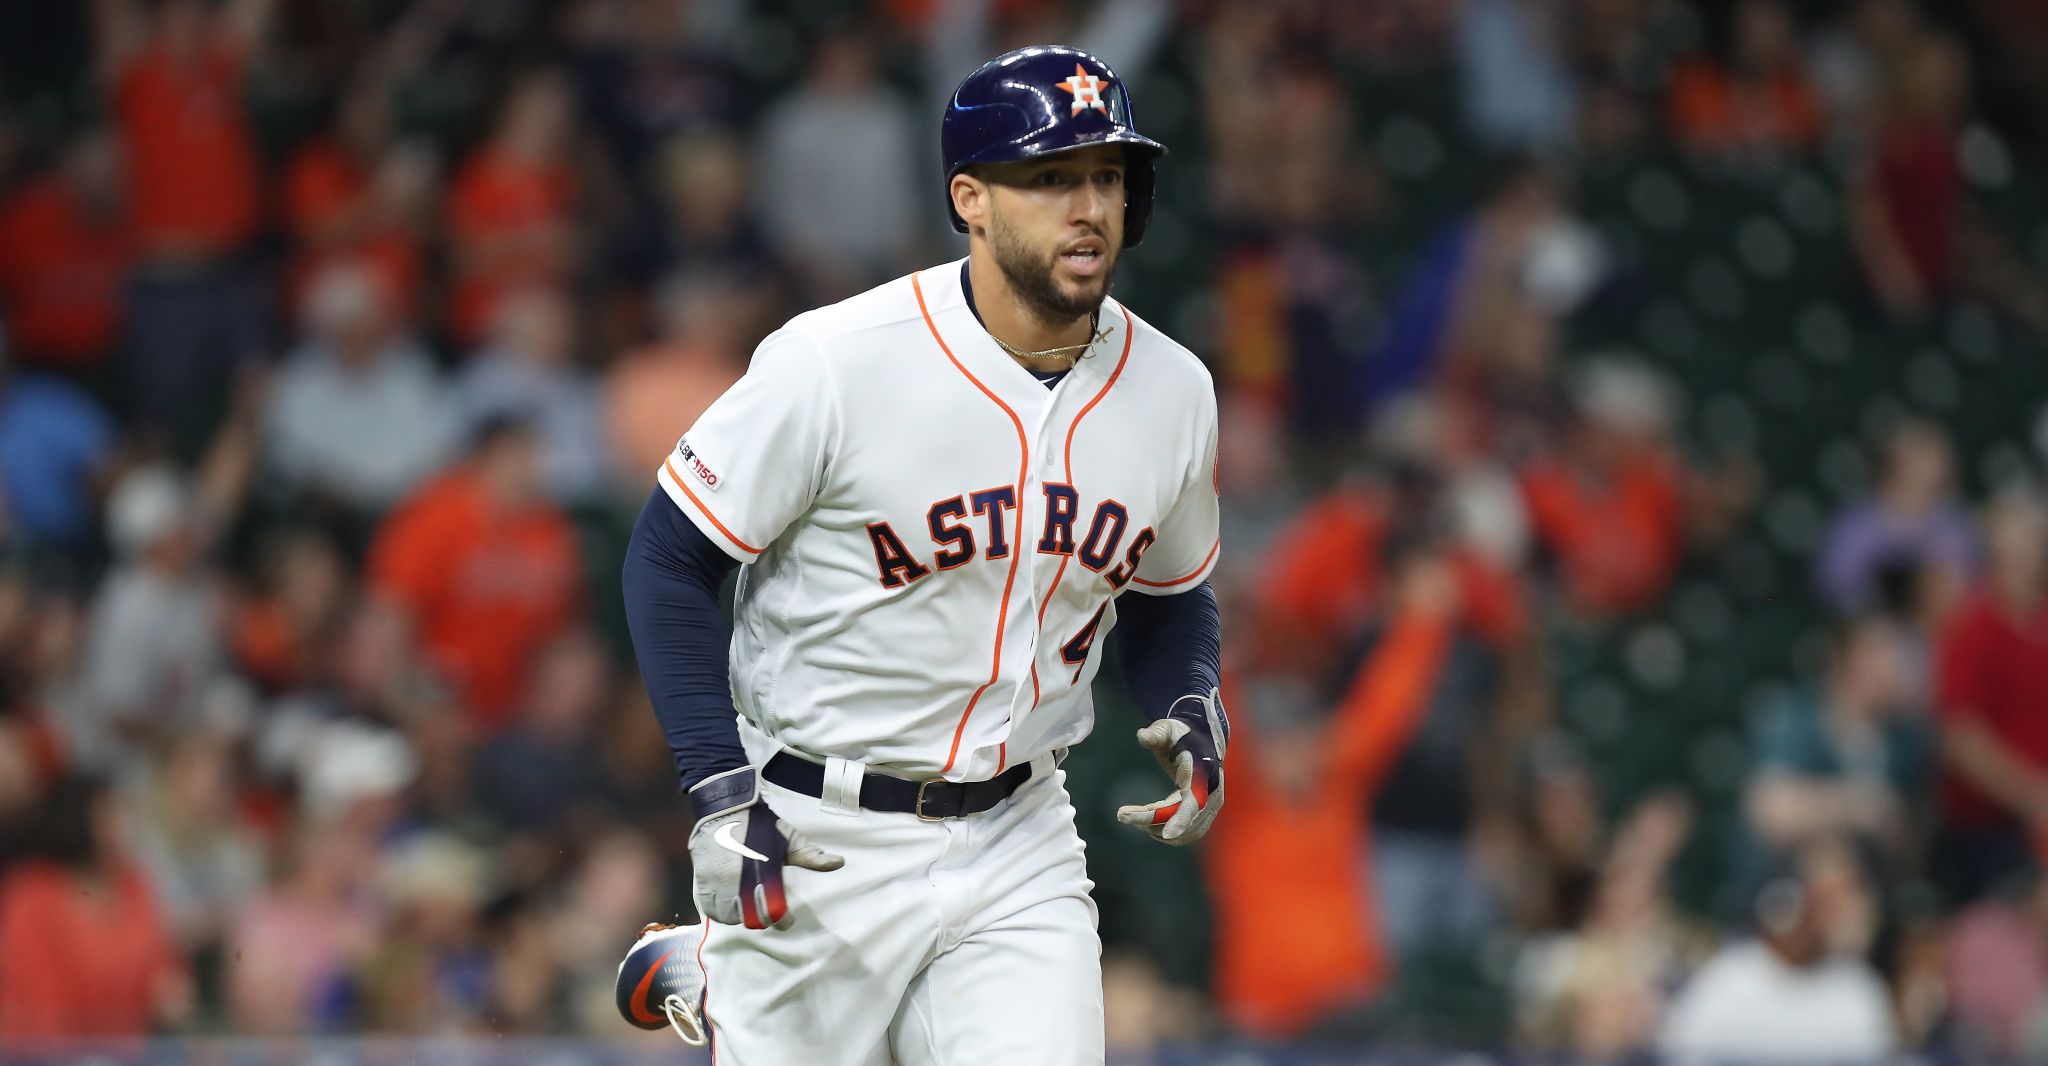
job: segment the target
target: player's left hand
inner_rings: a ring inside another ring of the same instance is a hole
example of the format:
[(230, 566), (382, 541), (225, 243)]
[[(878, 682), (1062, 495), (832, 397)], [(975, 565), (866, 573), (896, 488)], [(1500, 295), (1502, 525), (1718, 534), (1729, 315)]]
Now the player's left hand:
[(1204, 837), (1224, 802), (1223, 760), (1228, 738), (1228, 720), (1221, 705), (1219, 691), (1213, 688), (1207, 695), (1182, 697), (1165, 716), (1137, 731), (1139, 743), (1152, 752), (1175, 784), (1174, 794), (1148, 805), (1122, 806), (1116, 814), (1120, 822), (1145, 829), (1155, 839), (1175, 847), (1191, 844)]
[(689, 841), (693, 872), (692, 894), (701, 914), (715, 922), (758, 930), (787, 927), (793, 918), (785, 886), (785, 866), (826, 873), (843, 867), (844, 859), (809, 842), (790, 822), (779, 817), (760, 794), (759, 778), (753, 767), (744, 767), (708, 778), (690, 791), (699, 816)]

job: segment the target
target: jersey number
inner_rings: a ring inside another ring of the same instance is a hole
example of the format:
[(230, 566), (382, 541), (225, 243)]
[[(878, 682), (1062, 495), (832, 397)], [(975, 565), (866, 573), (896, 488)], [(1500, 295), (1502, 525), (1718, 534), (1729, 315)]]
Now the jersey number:
[(1076, 667), (1070, 685), (1078, 683), (1079, 676), (1089, 659), (1103, 613), (1110, 602), (1105, 601), (1078, 632), (1060, 648), (1063, 663)]

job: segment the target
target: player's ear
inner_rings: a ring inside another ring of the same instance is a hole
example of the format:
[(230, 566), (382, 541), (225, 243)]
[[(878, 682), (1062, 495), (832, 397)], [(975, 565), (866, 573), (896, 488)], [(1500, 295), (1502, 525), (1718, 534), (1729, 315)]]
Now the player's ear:
[(970, 233), (986, 224), (992, 190), (986, 181), (967, 170), (963, 170), (953, 176), (949, 185), (949, 192), (954, 209), (967, 224)]

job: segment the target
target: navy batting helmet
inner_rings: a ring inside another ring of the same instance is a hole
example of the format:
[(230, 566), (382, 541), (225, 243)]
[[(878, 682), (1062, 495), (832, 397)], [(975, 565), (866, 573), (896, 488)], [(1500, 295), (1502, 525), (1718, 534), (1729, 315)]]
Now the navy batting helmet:
[(967, 232), (966, 223), (951, 206), (951, 177), (972, 164), (1016, 162), (1096, 144), (1120, 144), (1126, 151), (1124, 247), (1139, 244), (1150, 218), (1155, 185), (1154, 162), (1167, 148), (1134, 130), (1129, 95), (1123, 82), (1100, 58), (1074, 47), (1051, 45), (1021, 48), (991, 60), (966, 77), (955, 90), (944, 114), (941, 139), (948, 191), (948, 213), (957, 231)]

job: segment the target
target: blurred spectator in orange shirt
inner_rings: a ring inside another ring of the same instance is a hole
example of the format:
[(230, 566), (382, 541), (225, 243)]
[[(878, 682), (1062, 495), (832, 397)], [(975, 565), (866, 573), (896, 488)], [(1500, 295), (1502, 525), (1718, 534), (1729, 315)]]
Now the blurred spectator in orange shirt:
[(98, 5), (103, 59), (110, 63), (115, 109), (128, 149), (134, 218), (148, 255), (202, 260), (237, 252), (256, 230), (263, 201), (256, 150), (242, 110), (244, 63), (258, 41), (272, 0), (242, 0), (216, 7), (199, 0), (164, 0), (145, 15), (126, 0), (108, 0)]
[(135, 242), (125, 203), (119, 144), (107, 129), (93, 127), (76, 136), (56, 169), (13, 192), (0, 206), (0, 301), (4, 301), (10, 356), (25, 362), (82, 371), (100, 364), (114, 346), (125, 309), (125, 290), (135, 257)]
[[(1385, 605), (1387, 575), (1382, 562), (1392, 538), (1398, 540), (1413, 497), (1373, 485), (1353, 485), (1338, 490), (1305, 507), (1293, 525), (1275, 540), (1271, 554), (1276, 563), (1260, 587), (1261, 616), (1270, 620), (1260, 642), (1317, 673), (1339, 666), (1343, 653)], [(1526, 634), (1527, 619), (1516, 576), (1473, 551), (1453, 551), (1449, 563), (1461, 589), (1460, 624), (1473, 635), (1505, 649)]]
[(520, 289), (561, 285), (567, 281), (577, 252), (572, 226), (578, 183), (571, 165), (571, 101), (565, 81), (552, 71), (531, 74), (515, 84), (492, 136), (458, 170), (446, 204), (454, 286), (449, 326), (457, 343), (470, 347), (483, 339), (504, 294)]
[(1678, 140), (1695, 149), (1722, 154), (1799, 150), (1815, 145), (1825, 128), (1825, 118), (1817, 95), (1806, 74), (1792, 14), (1780, 0), (1744, 0), (1732, 11), (1725, 62), (1699, 56), (1679, 63), (1672, 77), (1668, 116)]
[(470, 458), (429, 485), (396, 510), (377, 533), (367, 568), (375, 592), (408, 613), (431, 659), (462, 694), (473, 724), (492, 731), (507, 722), (534, 656), (572, 620), (584, 590), (575, 530), (545, 496), (534, 426), (516, 416), (501, 416), (480, 428)]
[(42, 812), (28, 823), (35, 841), (31, 855), (0, 880), (0, 1040), (140, 1036), (188, 1017), (192, 1007), (191, 982), (143, 874), (129, 859), (119, 805), (102, 782), (76, 776), (60, 780), (46, 796)]
[(1565, 592), (1573, 606), (1588, 616), (1601, 617), (1643, 611), (1659, 601), (1676, 573), (1683, 546), (1684, 521), (1680, 464), (1666, 442), (1670, 404), (1661, 381), (1639, 367), (1604, 361), (1587, 367), (1574, 388), (1574, 412), (1558, 452), (1529, 461), (1521, 471), (1522, 490), (1540, 549), (1554, 561)]
[(1388, 563), (1416, 550), (1440, 552), (1458, 593), (1449, 648), (1418, 716), (1374, 784), (1370, 806), (1374, 883), (1385, 941), (1403, 957), (1438, 943), (1475, 937), (1491, 921), (1496, 906), (1473, 847), (1502, 816), (1499, 766), (1517, 736), (1542, 708), (1540, 672), (1516, 561), (1522, 553), (1520, 500), (1511, 480), (1485, 452), (1475, 421), (1455, 414), (1464, 408), (1416, 399), (1397, 406), (1380, 422), (1374, 443), (1385, 480), (1349, 485), (1308, 506), (1269, 551), (1276, 560), (1257, 599), (1263, 656), (1321, 684), (1350, 674), (1362, 647), (1391, 609)]
[(333, 129), (302, 146), (293, 156), (282, 179), (283, 213), (297, 247), (289, 282), (291, 311), (305, 298), (308, 285), (322, 268), (338, 260), (353, 261), (373, 271), (398, 316), (411, 321), (418, 311), (417, 296), (421, 283), (421, 247), (436, 177), (434, 163), (423, 147), (392, 143), (388, 101), (375, 82), (356, 86), (342, 97)]
[[(1297, 1036), (1339, 1010), (1367, 1004), (1389, 973), (1372, 883), (1361, 875), (1369, 798), (1406, 745), (1427, 709), (1449, 643), (1450, 621), (1458, 614), (1458, 578), (1443, 559), (1418, 555), (1396, 576), (1389, 627), (1326, 723), (1285, 722), (1274, 707), (1243, 706), (1231, 739), (1231, 820), (1217, 823), (1204, 852), (1216, 915), (1215, 989), (1232, 1027), (1265, 1039)], [(1237, 686), (1226, 702), (1257, 698), (1260, 685)]]
[(257, 230), (265, 201), (258, 156), (242, 105), (245, 63), (260, 43), (274, 0), (239, 0), (213, 7), (202, 0), (167, 0), (145, 9), (129, 0), (106, 0), (95, 8), (101, 52), (129, 165), (129, 201), (142, 257), (129, 298), (127, 358), (121, 363), (137, 422), (167, 435), (180, 458), (196, 457), (227, 413), (236, 369), (262, 356), (264, 313), (263, 293), (242, 258)]
[(1318, 676), (1338, 668), (1361, 632), (1384, 613), (1388, 554), (1420, 540), (1446, 543), (1448, 561), (1460, 585), (1458, 628), (1500, 654), (1512, 654), (1528, 635), (1529, 621), (1517, 569), (1526, 550), (1527, 522), (1513, 479), (1486, 453), (1478, 422), (1456, 399), (1416, 396), (1392, 403), (1377, 421), (1372, 445), (1378, 471), (1355, 477), (1305, 506), (1266, 552), (1273, 561), (1259, 583), (1258, 609), (1264, 621), (1262, 643)]
[(662, 338), (628, 353), (613, 364), (602, 383), (603, 422), (608, 431), (613, 479), (623, 486), (642, 486), (649, 471), (657, 469), (680, 435), (745, 371), (747, 356), (742, 337), (750, 296), (719, 275), (699, 274), (672, 279), (661, 293)]

